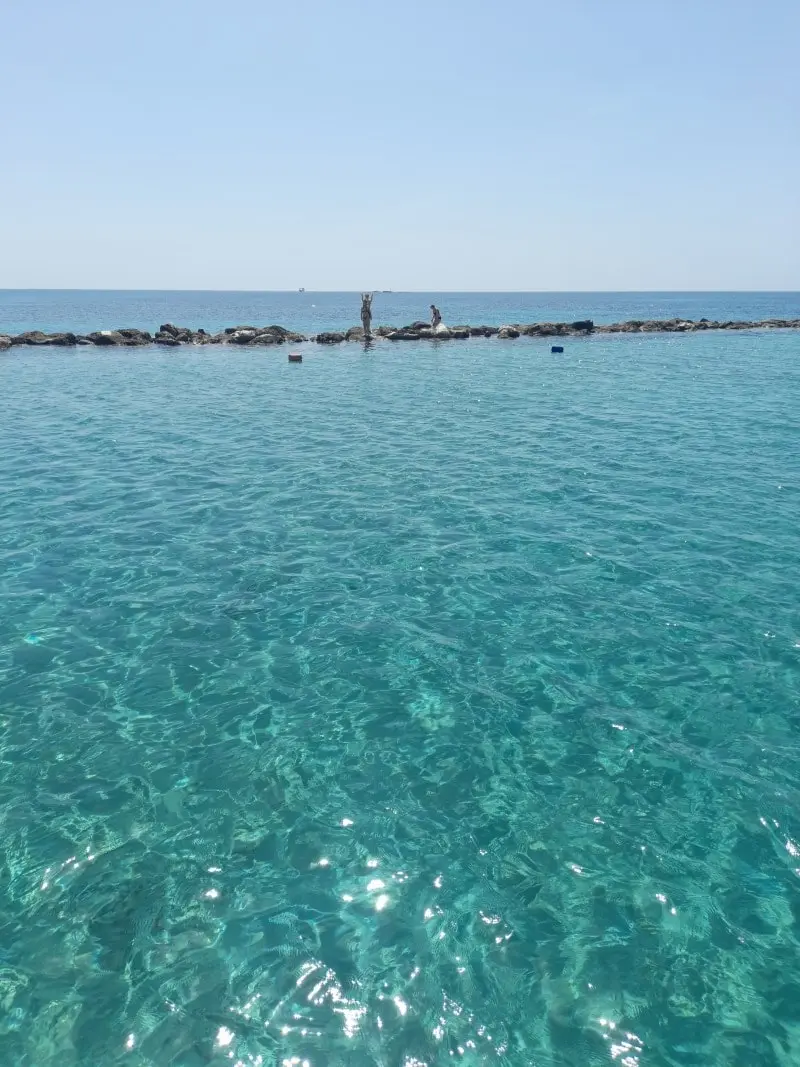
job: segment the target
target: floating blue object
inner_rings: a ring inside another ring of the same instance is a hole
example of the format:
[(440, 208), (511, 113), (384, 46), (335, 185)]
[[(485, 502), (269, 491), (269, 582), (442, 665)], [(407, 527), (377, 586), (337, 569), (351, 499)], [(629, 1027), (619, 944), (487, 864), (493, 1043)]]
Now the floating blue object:
[(563, 346), (552, 346), (551, 349), (551, 353), (562, 353), (565, 351), (564, 350)]

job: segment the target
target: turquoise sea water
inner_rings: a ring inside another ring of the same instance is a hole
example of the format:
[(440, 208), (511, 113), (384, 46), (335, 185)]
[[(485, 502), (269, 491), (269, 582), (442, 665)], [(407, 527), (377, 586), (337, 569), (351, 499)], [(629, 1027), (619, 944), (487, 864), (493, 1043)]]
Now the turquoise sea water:
[(168, 1067), (491, 1064), (545, 1067), (773, 1067), (800, 1063), (800, 619), (795, 588), (800, 567), (800, 335), (726, 333), (570, 340), (562, 357), (537, 340), (307, 349), (301, 367), (272, 352), (228, 349), (23, 351), (0, 356), (0, 1062), (18, 1067)]

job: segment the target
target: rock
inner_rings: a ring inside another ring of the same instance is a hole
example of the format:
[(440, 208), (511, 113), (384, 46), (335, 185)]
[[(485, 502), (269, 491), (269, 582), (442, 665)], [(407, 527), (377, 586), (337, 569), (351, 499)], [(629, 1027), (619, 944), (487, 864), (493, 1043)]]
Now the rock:
[(579, 320), (572, 323), (571, 327), (574, 331), (586, 333), (594, 331), (594, 325), (593, 320)]
[(471, 336), (479, 336), (488, 337), (496, 335), (499, 331), (499, 328), (494, 326), (479, 325), (477, 326), (470, 326), (469, 328)]
[(94, 332), (88, 335), (88, 339), (97, 346), (105, 347), (114, 346), (137, 347), (152, 343), (151, 335), (142, 331), (130, 329), (111, 331), (107, 330)]
[(417, 321), (405, 327), (403, 327), (400, 329), (415, 331), (425, 330), (431, 328), (431, 323), (423, 321)]
[(11, 339), (13, 344), (17, 345), (38, 346), (74, 346), (77, 342), (77, 337), (72, 333), (67, 333), (45, 334), (40, 331), (29, 331)]
[(352, 327), (345, 333), (345, 340), (350, 341), (364, 341), (365, 337), (364, 329), (361, 327)]
[(265, 345), (282, 344), (287, 342), (300, 343), (306, 340), (304, 335), (290, 331), (281, 326), (273, 325), (266, 327), (241, 327), (233, 329), (226, 329), (227, 341), (234, 344), (247, 345)]
[(10, 348), (12, 345), (12, 338), (8, 335), (0, 335), (0, 350), (4, 350)]
[(245, 333), (235, 335), (231, 338), (234, 343), (261, 346), (268, 346), (277, 345), (283, 343), (281, 338), (268, 330), (266, 331), (258, 331), (254, 334)]
[(33, 346), (46, 345), (50, 343), (50, 336), (40, 331), (28, 331), (12, 338), (13, 345), (22, 345)]
[(516, 327), (509, 325), (505, 325), (500, 328), (497, 335), (501, 339), (514, 339), (520, 337), (520, 332)]
[(244, 345), (250, 343), (257, 335), (256, 328), (243, 328), (232, 331), (224, 331), (228, 336), (228, 342), (232, 344)]
[(330, 345), (331, 344), (337, 344), (343, 342), (345, 339), (345, 334), (340, 332), (324, 332), (317, 335), (315, 339), (317, 343)]
[(149, 332), (130, 328), (121, 328), (116, 331), (122, 336), (128, 344), (149, 344), (153, 342), (153, 337)]
[(471, 335), (469, 327), (453, 327), (450, 331), (452, 338), (461, 340), (465, 339), (469, 339)]
[(428, 329), (424, 331), (420, 331), (420, 336), (425, 337), (429, 336), (436, 340), (445, 340), (452, 339), (453, 333), (451, 329), (441, 324), (434, 329)]
[(266, 328), (262, 328), (263, 332), (271, 332), (281, 343), (285, 342), (298, 343), (305, 341), (304, 335), (291, 331), (279, 325), (272, 325)]
[(393, 333), (397, 331), (397, 327), (391, 326), (377, 326), (372, 332), (374, 336), (385, 338), (389, 337)]
[(535, 323), (524, 325), (517, 327), (523, 335), (544, 337), (555, 336), (562, 336), (570, 333), (571, 327), (564, 323), (553, 323), (546, 322), (542, 323)]
[(193, 332), (190, 328), (182, 327), (178, 327), (170, 323), (161, 325), (156, 336), (170, 336), (181, 342), (188, 343), (192, 342), (195, 336)]
[(389, 334), (388, 339), (393, 341), (418, 340), (421, 338), (421, 334), (419, 330), (415, 330), (410, 328), (402, 328)]
[(170, 333), (159, 331), (155, 337), (155, 343), (158, 345), (174, 347), (176, 346), (180, 346), (181, 342), (177, 337)]

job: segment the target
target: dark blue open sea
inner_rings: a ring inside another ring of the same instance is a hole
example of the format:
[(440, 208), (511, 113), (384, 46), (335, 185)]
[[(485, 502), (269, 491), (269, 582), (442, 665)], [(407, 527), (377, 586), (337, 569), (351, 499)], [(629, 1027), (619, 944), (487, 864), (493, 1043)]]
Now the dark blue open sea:
[[(800, 331), (569, 338), (560, 356), (542, 339), (306, 347), (303, 365), (288, 365), (285, 349), (12, 349), (0, 357), (0, 1060), (13, 1067), (413, 1067), (453, 1064), (531, 1067), (797, 1067), (800, 1048)], [(359, 299), (351, 294), (57, 293), (0, 293), (0, 330), (265, 324), (311, 329), (356, 323)], [(800, 295), (762, 294), (389, 294), (376, 297), (375, 322), (409, 322), (436, 300), (446, 322), (631, 317), (755, 318), (800, 315)]]

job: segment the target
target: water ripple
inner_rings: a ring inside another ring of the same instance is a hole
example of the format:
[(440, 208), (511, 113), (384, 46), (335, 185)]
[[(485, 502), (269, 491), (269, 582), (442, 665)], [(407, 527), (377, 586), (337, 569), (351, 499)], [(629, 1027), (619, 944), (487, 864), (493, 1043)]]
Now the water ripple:
[(677, 1063), (787, 1065), (800, 1059), (798, 696), (800, 692), (800, 623), (790, 589), (800, 561), (796, 525), (800, 464), (795, 338), (778, 335), (587, 339), (557, 358), (536, 341), (498, 347), (309, 350), (299, 373), (272, 354), (224, 351), (18, 354), (0, 364), (0, 600), (0, 858), (5, 896), (0, 974), (0, 1058), (21, 1067), (394, 1064), (415, 1067), (440, 1063), (652, 1067)]

